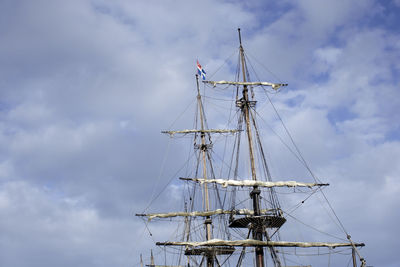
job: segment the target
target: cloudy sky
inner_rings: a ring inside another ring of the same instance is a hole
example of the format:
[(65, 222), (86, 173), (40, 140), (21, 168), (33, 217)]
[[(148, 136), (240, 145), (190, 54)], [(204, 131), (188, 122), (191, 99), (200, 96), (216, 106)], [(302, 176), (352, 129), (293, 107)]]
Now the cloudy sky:
[[(307, 160), (319, 176), (324, 177), (334, 186), (327, 193), (340, 218), (355, 240), (368, 244), (362, 251), (370, 266), (400, 266), (398, 255), (400, 184), (400, 90), (400, 1), (348, 0), (258, 1), (157, 1), (89, 0), (63, 1), (41, 0), (0, 0), (0, 265), (17, 267), (30, 266), (134, 266), (138, 264), (140, 253), (148, 253), (151, 241), (141, 221), (132, 215), (141, 212), (151, 199), (151, 191), (156, 193), (170, 180), (168, 175), (160, 177), (159, 188), (153, 187), (162, 167), (164, 152), (170, 139), (159, 134), (160, 130), (168, 128), (193, 98), (195, 62), (198, 58), (209, 73), (213, 73), (237, 48), (237, 27), (242, 27), (245, 49), (289, 86), (272, 99)], [(178, 168), (181, 163), (169, 163)]]

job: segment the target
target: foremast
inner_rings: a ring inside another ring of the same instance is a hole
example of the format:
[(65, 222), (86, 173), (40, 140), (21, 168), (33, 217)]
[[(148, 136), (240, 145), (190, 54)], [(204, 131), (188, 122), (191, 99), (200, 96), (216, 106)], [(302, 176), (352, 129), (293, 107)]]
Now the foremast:
[[(194, 134), (194, 141), (195, 139), (194, 149), (199, 150), (197, 166), (202, 165), (202, 180), (205, 181), (202, 185), (203, 196), (202, 201), (203, 207), (203, 211), (177, 212), (159, 214), (135, 214), (138, 216), (146, 216), (150, 220), (153, 218), (165, 218), (178, 216), (189, 217), (204, 217), (205, 233), (205, 237), (206, 241), (201, 241), (207, 243), (212, 242), (213, 238), (212, 215), (231, 214), (235, 212), (238, 214), (248, 214), (252, 212), (248, 210), (227, 211), (222, 209), (211, 210), (211, 206), (209, 194), (209, 182), (214, 180), (212, 167), (209, 152), (212, 147), (211, 134), (217, 133), (220, 134), (233, 134), (237, 132), (237, 130), (216, 129), (207, 129), (206, 121), (202, 98), (200, 93), (199, 76), (196, 74), (197, 98), (197, 106), (198, 116), (196, 116), (200, 125), (196, 121), (196, 129), (175, 131), (165, 131), (161, 132), (173, 136), (176, 134)], [(215, 263), (219, 266), (217, 255), (231, 255), (234, 251), (234, 247), (232, 246), (219, 245), (215, 247), (206, 246), (200, 247), (187, 245), (185, 248), (185, 256), (202, 256), (201, 266), (205, 258), (207, 267), (214, 267)], [(156, 245), (164, 245), (164, 243), (157, 242)], [(172, 245), (180, 242), (170, 242)], [(190, 237), (189, 232), (187, 238), (188, 240)], [(197, 177), (197, 171), (201, 171), (197, 168), (196, 175)], [(184, 220), (190, 225), (187, 219)], [(209, 174), (212, 176), (209, 180)], [(185, 242), (189, 244), (192, 242)]]
[[(200, 131), (201, 144), (200, 148), (202, 156), (203, 166), (203, 176), (204, 180), (207, 180), (207, 167), (206, 154), (208, 149), (208, 145), (206, 143), (205, 134), (204, 129), (205, 131), (204, 120), (204, 112), (202, 103), (201, 99), (199, 83), (199, 77), (196, 73), (197, 98), (197, 102), (199, 111), (200, 123), (200, 127), (201, 133)], [(206, 216), (205, 220), (206, 230), (206, 240), (208, 241), (212, 239), (212, 229), (211, 227), (212, 221), (210, 216)], [(210, 208), (208, 188), (208, 184), (204, 182), (204, 202), (205, 212), (209, 212)], [(207, 267), (214, 267), (214, 255), (207, 255)]]
[[(227, 214), (248, 215), (253, 214), (252, 210), (243, 209), (235, 210), (224, 210), (221, 206), (221, 209), (211, 209), (211, 204), (209, 193), (209, 184), (216, 180), (213, 174), (211, 159), (209, 154), (212, 147), (211, 134), (234, 134), (239, 131), (235, 129), (208, 129), (199, 85), (199, 76), (196, 74), (197, 96), (197, 106), (196, 125), (195, 129), (178, 130), (172, 131), (162, 131), (162, 133), (168, 134), (172, 137), (177, 134), (185, 135), (190, 134), (194, 134), (194, 149), (198, 150), (196, 176), (197, 177), (198, 171), (202, 173), (201, 183), (202, 193), (202, 211), (189, 211), (181, 212), (137, 214), (135, 216), (146, 217), (150, 220), (154, 218), (169, 218), (179, 216), (185, 218), (185, 224), (191, 225), (191, 218), (200, 217), (204, 217), (205, 233), (205, 237), (206, 241), (199, 241), (207, 244), (213, 240), (212, 216)], [(235, 251), (234, 247), (229, 245), (203, 246), (199, 247), (190, 245), (190, 230), (188, 230), (186, 237), (187, 241), (177, 242), (156, 242), (158, 246), (170, 245), (188, 243), (185, 246), (185, 253), (189, 261), (189, 256), (202, 256), (201, 265), (206, 262), (207, 267), (214, 267), (216, 263), (219, 267), (220, 265), (216, 256), (219, 255), (230, 255)], [(198, 167), (202, 164), (202, 171)], [(190, 201), (194, 201), (194, 198), (190, 198)], [(269, 211), (263, 210), (263, 214)]]

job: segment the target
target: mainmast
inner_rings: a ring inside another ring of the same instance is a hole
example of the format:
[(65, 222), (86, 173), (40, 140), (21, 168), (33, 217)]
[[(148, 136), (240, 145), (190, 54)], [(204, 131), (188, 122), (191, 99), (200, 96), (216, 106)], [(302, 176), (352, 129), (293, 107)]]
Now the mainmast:
[[(242, 99), (241, 108), (244, 115), (246, 126), (246, 131), (248, 139), (252, 179), (255, 181), (257, 180), (255, 165), (254, 153), (251, 127), (250, 120), (250, 113), (249, 109), (250, 107), (250, 103), (248, 95), (248, 89), (246, 83), (247, 82), (246, 75), (246, 70), (244, 54), (244, 50), (242, 45), (241, 38), (240, 28), (238, 29), (240, 48), (240, 56), (242, 69), (243, 81)], [(260, 216), (260, 191), (257, 186), (254, 186), (250, 194), (253, 201), (254, 216)], [(256, 261), (256, 267), (264, 267), (264, 251), (262, 247), (257, 246), (255, 249)], [(257, 227), (252, 230), (253, 239), (263, 241), (263, 228)]]

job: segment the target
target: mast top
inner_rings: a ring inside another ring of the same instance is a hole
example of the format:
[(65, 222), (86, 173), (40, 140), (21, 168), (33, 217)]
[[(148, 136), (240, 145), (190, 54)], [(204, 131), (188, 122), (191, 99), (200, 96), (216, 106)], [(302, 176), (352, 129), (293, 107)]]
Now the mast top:
[(240, 30), (242, 29), (238, 28), (239, 42), (241, 47), (242, 45), (241, 37), (241, 33)]

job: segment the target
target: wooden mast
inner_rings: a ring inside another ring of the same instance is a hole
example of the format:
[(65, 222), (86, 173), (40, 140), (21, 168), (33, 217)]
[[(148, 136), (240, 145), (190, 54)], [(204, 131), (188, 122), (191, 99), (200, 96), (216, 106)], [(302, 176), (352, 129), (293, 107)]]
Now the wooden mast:
[(356, 258), (355, 248), (353, 246), (352, 251), (352, 255), (353, 267), (357, 267)]
[(151, 251), (151, 261), (150, 266), (155, 266), (154, 258), (152, 250)]
[[(201, 144), (200, 148), (202, 156), (203, 166), (203, 176), (205, 180), (207, 180), (206, 155), (208, 147), (206, 143), (205, 136), (204, 116), (203, 115), (204, 113), (201, 98), (199, 86), (199, 77), (196, 73), (197, 93), (197, 99), (199, 110), (200, 123), (201, 131), (200, 135), (201, 139)], [(206, 232), (206, 240), (212, 240), (211, 222), (212, 223), (210, 215), (205, 218)], [(205, 210), (207, 213), (210, 209), (208, 189), (207, 183), (204, 183), (204, 202)], [(207, 267), (214, 267), (214, 256), (207, 256)]]
[[(243, 89), (242, 94), (243, 100), (242, 111), (244, 114), (246, 126), (246, 131), (248, 139), (251, 168), (252, 179), (257, 180), (255, 165), (254, 152), (250, 119), (249, 103), (248, 90), (247, 85), (243, 85)], [(254, 216), (260, 216), (260, 191), (257, 186), (254, 186), (250, 194), (253, 201)], [(241, 38), (240, 28), (238, 28), (239, 39), (240, 47), (240, 56), (242, 68), (243, 82), (246, 83), (246, 70), (244, 54), (244, 50), (242, 45)], [(256, 247), (255, 251), (256, 261), (256, 267), (264, 267), (264, 251), (262, 247)], [(252, 231), (253, 239), (263, 241), (263, 230), (258, 227)]]

